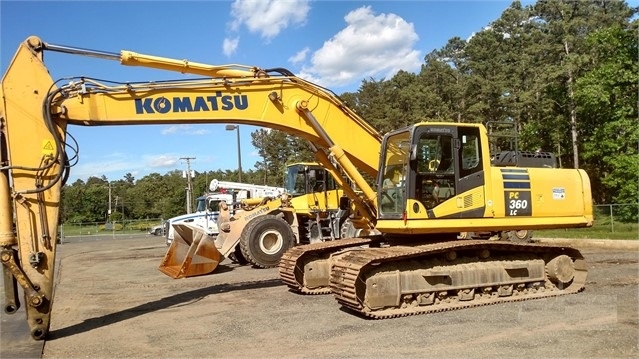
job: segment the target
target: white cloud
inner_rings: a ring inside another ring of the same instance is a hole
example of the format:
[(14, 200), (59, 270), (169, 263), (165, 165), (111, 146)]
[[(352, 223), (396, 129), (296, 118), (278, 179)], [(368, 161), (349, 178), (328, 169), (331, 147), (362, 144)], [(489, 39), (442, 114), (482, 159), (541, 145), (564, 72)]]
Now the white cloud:
[(172, 155), (162, 154), (157, 155), (145, 155), (143, 161), (148, 167), (155, 168), (161, 168), (174, 167), (178, 162), (178, 156)]
[(200, 128), (198, 129), (194, 129), (188, 132), (190, 133), (187, 134), (194, 135), (199, 135), (197, 136), (203, 135), (207, 135), (211, 133), (212, 132), (204, 128)]
[[(134, 158), (129, 155), (120, 153), (113, 153), (100, 158), (91, 159), (91, 161), (81, 162), (72, 168), (71, 173), (71, 177), (75, 179), (80, 178), (86, 181), (91, 176), (101, 178), (104, 174), (108, 180), (117, 180), (122, 179), (125, 173), (130, 173), (135, 177), (142, 170), (150, 168), (162, 168), (173, 169), (178, 166), (179, 156), (170, 154), (145, 155), (140, 158)], [(115, 175), (117, 172), (122, 175)]]
[(288, 59), (288, 62), (295, 64), (302, 62), (305, 60), (307, 55), (310, 50), (311, 49), (307, 47), (297, 53), (293, 56)]
[(112, 153), (98, 159), (92, 159), (89, 161), (81, 161), (71, 169), (71, 183), (80, 178), (85, 181), (90, 177), (96, 177), (101, 178), (104, 174), (108, 180), (118, 180), (123, 178), (123, 174), (122, 176), (113, 177), (113, 173), (132, 173), (135, 169), (140, 167), (140, 164), (123, 153)]
[(161, 135), (170, 135), (174, 134), (185, 135), (206, 135), (211, 133), (211, 131), (205, 128), (189, 125), (173, 125), (165, 128), (161, 131)]
[(173, 134), (178, 132), (179, 126), (175, 125), (172, 125), (162, 130), (161, 133), (163, 135)]
[(421, 53), (413, 47), (418, 40), (413, 24), (392, 13), (375, 15), (370, 6), (365, 6), (348, 13), (344, 18), (347, 24), (345, 28), (324, 43), (322, 47), (314, 53), (311, 59), (311, 64), (303, 67), (299, 74), (300, 77), (327, 87), (345, 86), (356, 81), (371, 77), (375, 78), (379, 77), (390, 78), (400, 70), (413, 72), (418, 70), (422, 63)]
[(222, 46), (224, 55), (228, 57), (234, 54), (239, 44), (239, 37), (235, 37), (237, 38), (225, 38)]
[(255, 151), (250, 152), (250, 157), (257, 157), (261, 159), (261, 155), (260, 155), (258, 150), (253, 150)]
[(269, 41), (275, 37), (283, 30), (289, 27), (291, 24), (300, 26), (305, 24), (310, 7), (308, 0), (235, 0), (232, 5), (231, 15), (234, 19), (231, 23), (231, 29), (236, 32), (243, 24), (251, 33), (259, 33), (261, 37)]

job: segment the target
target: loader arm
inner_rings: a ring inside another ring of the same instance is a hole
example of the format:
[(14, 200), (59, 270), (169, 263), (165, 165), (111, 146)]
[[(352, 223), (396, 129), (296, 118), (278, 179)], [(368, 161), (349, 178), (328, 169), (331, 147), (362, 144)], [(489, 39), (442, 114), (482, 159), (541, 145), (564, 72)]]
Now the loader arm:
[[(351, 110), (332, 92), (296, 77), (284, 69), (270, 70), (238, 65), (215, 66), (124, 51), (119, 54), (48, 44), (36, 37), (30, 37), (20, 45), (2, 80), (0, 112), (0, 244), (5, 279), (5, 312), (16, 312), (20, 305), (17, 295), (17, 284), (23, 288), (27, 305), (27, 317), (34, 339), (43, 339), (47, 335), (51, 310), (61, 186), (68, 176), (70, 166), (75, 160), (75, 143), (67, 143), (67, 125), (85, 126), (202, 123), (230, 123), (260, 126), (284, 131), (305, 139), (319, 147), (328, 150), (328, 156), (320, 157), (328, 168), (333, 168), (331, 161), (336, 161), (363, 193), (365, 217), (375, 220), (375, 193), (358, 171), (376, 177), (382, 136)], [(141, 83), (120, 83), (99, 81), (86, 77), (72, 79), (66, 83), (53, 81), (43, 61), (43, 52), (47, 50), (119, 61), (122, 65), (147, 67), (201, 76), (205, 78)]]

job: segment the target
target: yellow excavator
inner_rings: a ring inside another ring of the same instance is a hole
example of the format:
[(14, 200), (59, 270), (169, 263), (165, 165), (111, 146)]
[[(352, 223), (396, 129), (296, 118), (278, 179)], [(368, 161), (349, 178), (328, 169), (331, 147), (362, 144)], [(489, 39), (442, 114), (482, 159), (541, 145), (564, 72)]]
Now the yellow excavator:
[[(52, 309), (60, 190), (75, 159), (76, 145), (67, 134), (68, 125), (91, 126), (196, 123), (227, 123), (255, 125), (280, 130), (309, 141), (316, 150), (316, 160), (331, 171), (338, 167), (358, 190), (339, 182), (355, 210), (352, 218), (356, 228), (372, 231), (370, 235), (291, 247), (278, 263), (281, 279), (292, 289), (305, 293), (332, 293), (343, 307), (367, 317), (384, 318), (575, 293), (583, 290), (587, 274), (586, 261), (578, 250), (569, 247), (499, 241), (457, 239), (457, 233), (592, 226), (593, 217), (589, 178), (583, 170), (547, 168), (491, 167), (486, 128), (481, 124), (420, 122), (382, 136), (330, 91), (302, 79), (282, 68), (268, 69), (237, 65), (212, 65), (122, 51), (114, 53), (50, 44), (34, 36), (22, 42), (2, 79), (0, 115), (0, 244), (5, 284), (5, 313), (15, 313), (19, 306), (18, 285), (24, 290), (27, 318), (33, 339), (46, 339)], [(167, 70), (204, 77), (134, 83), (108, 82), (87, 77), (53, 81), (42, 57), (47, 50), (118, 61), (122, 64)], [(215, 244), (201, 238), (197, 229), (190, 228), (192, 239), (207, 260), (217, 252)], [(363, 174), (376, 178), (376, 191), (366, 182)], [(242, 220), (247, 222), (263, 213), (253, 212)]]

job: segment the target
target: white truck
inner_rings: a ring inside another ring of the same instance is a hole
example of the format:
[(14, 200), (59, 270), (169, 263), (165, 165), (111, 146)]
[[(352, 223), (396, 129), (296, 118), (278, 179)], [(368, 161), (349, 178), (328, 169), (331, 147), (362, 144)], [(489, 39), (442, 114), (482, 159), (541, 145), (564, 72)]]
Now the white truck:
[(242, 200), (253, 198), (275, 197), (280, 195), (285, 192), (284, 188), (224, 181), (215, 179), (210, 182), (209, 190), (212, 192), (196, 199), (197, 208), (195, 212), (174, 217), (169, 219), (164, 222), (164, 231), (167, 246), (170, 246), (175, 234), (174, 229), (172, 225), (178, 223), (189, 223), (204, 228), (209, 236), (215, 236), (219, 233), (217, 225), (217, 219), (219, 212), (219, 205), (221, 201), (226, 201), (227, 204), (233, 205)]

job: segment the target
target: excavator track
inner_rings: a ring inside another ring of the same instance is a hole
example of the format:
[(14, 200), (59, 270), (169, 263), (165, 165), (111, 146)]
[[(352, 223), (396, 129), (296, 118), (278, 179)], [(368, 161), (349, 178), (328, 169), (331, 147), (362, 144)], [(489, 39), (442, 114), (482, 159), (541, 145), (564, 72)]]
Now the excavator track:
[(401, 246), (350, 250), (333, 256), (331, 260), (330, 289), (340, 304), (364, 316), (379, 319), (453, 310), (500, 303), (572, 294), (583, 290), (587, 274), (586, 262), (580, 252), (573, 248), (538, 244), (477, 240), (461, 240), (409, 247)]
[(279, 272), (282, 280), (291, 290), (305, 294), (327, 294), (331, 293), (328, 281), (330, 271), (328, 260), (331, 254), (350, 247), (369, 246), (380, 242), (378, 239), (370, 238), (349, 238), (334, 241), (322, 242), (304, 245), (296, 246), (284, 253), (279, 263)]

